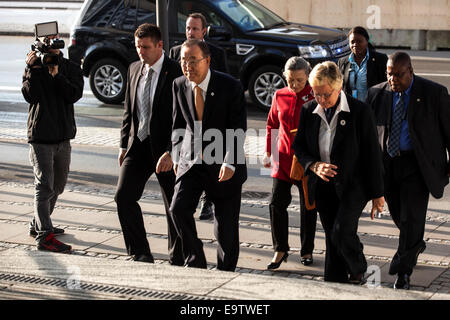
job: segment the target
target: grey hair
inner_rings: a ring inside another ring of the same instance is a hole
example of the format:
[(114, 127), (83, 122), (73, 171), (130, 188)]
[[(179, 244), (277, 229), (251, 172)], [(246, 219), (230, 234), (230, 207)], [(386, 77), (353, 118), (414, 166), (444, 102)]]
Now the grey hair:
[(290, 58), (289, 58), (286, 63), (284, 69), (284, 73), (288, 72), (286, 71), (291, 71), (304, 70), (307, 77), (309, 75), (311, 68), (311, 67), (308, 61), (307, 61), (303, 58), (299, 56), (294, 56)]

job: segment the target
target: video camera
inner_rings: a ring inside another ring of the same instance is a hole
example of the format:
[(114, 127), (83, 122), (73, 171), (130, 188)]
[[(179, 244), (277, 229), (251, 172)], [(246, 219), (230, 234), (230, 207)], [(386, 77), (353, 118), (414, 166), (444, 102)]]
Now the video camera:
[[(57, 21), (35, 24), (35, 41), (33, 45), (31, 45), (31, 49), (36, 52), (43, 66), (50, 65), (58, 65), (58, 55), (54, 53), (49, 52), (50, 49), (63, 49), (65, 45), (64, 41), (60, 39), (49, 39), (48, 36), (56, 36), (58, 33), (58, 26)], [(44, 37), (43, 42), (39, 40), (39, 37)]]

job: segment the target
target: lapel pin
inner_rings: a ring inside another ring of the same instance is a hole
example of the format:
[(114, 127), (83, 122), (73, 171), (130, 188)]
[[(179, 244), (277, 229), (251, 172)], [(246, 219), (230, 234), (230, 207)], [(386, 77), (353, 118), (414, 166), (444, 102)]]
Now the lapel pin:
[(341, 120), (340, 122), (341, 126), (345, 126), (346, 125), (346, 121), (345, 120)]
[(214, 92), (211, 92), (211, 96), (214, 96)]
[(417, 102), (420, 102), (422, 100), (419, 98), (418, 97)]

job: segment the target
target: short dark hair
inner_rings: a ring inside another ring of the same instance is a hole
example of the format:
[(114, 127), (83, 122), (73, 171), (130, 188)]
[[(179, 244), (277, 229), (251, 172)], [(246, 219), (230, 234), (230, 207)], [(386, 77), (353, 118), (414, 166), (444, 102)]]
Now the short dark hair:
[(205, 57), (205, 58), (210, 56), (210, 50), (208, 46), (205, 41), (200, 40), (196, 39), (189, 39), (185, 41), (184, 41), (181, 48), (186, 47), (190, 47), (197, 46), (201, 49), (203, 57)]
[(412, 65), (410, 56), (405, 52), (403, 52), (397, 51), (390, 55), (389, 56), (388, 61), (391, 61), (393, 65), (402, 64), (402, 65), (406, 65), (407, 67), (412, 68)]
[(188, 18), (200, 19), (202, 22), (202, 29), (206, 28), (207, 27), (207, 23), (206, 19), (204, 15), (200, 13), (193, 13), (189, 14)]
[(144, 23), (139, 26), (136, 30), (134, 36), (140, 39), (150, 37), (154, 43), (156, 43), (162, 40), (162, 38), (161, 31), (159, 27), (153, 24), (148, 23)]

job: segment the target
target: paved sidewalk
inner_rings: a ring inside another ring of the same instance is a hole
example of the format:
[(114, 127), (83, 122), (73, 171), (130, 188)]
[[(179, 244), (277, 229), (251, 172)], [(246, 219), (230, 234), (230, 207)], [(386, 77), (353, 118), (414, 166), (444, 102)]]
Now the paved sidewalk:
[[(305, 267), (299, 261), (299, 227), (298, 206), (290, 206), (290, 232), (291, 255), (278, 271), (266, 271), (265, 266), (273, 257), (267, 201), (243, 199), (240, 221), (240, 256), (236, 273), (215, 271), (216, 255), (216, 240), (213, 236), (213, 221), (197, 221), (198, 235), (203, 240), (209, 270), (173, 267), (168, 264), (167, 247), (166, 220), (160, 194), (146, 192), (141, 202), (149, 242), (156, 261), (155, 265), (134, 262), (127, 256), (113, 198), (114, 188), (101, 191), (69, 184), (59, 200), (52, 218), (54, 225), (65, 229), (65, 235), (58, 236), (60, 240), (73, 246), (73, 255), (56, 254), (37, 251), (33, 239), (26, 234), (33, 210), (33, 185), (0, 180), (0, 297), (26, 298), (101, 299), (129, 299), (150, 298), (159, 294), (161, 299), (369, 299), (450, 299), (450, 225), (445, 216), (433, 216), (428, 218), (425, 237), (427, 249), (420, 257), (412, 278), (412, 290), (407, 292), (388, 289), (395, 279), (386, 272), (398, 242), (398, 233), (389, 216), (384, 216), (371, 222), (367, 211), (360, 220), (359, 235), (365, 246), (364, 250), (371, 270), (379, 270), (381, 285), (376, 290), (357, 286), (325, 283), (322, 278), (325, 254), (324, 234), (319, 221), (316, 237), (313, 266)], [(45, 283), (53, 280), (57, 281), (52, 285), (47, 285), (44, 297), (34, 294), (29, 283)], [(95, 287), (95, 283), (111, 289), (108, 293)], [(81, 282), (81, 290), (70, 290), (70, 286)]]

